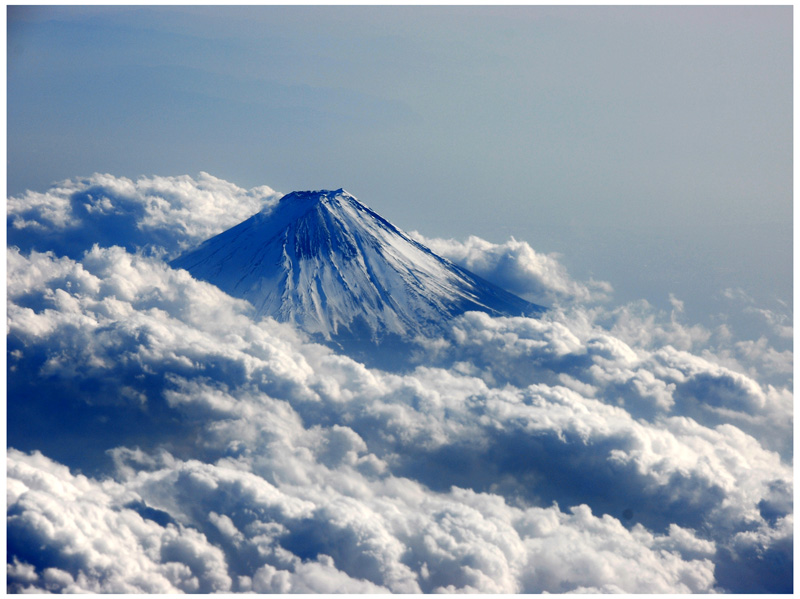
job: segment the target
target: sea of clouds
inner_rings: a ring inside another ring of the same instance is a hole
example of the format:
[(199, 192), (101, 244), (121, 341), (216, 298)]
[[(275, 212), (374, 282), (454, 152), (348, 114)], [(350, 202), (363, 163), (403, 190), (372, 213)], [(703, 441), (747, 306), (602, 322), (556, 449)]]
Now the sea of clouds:
[[(756, 340), (738, 340), (724, 324), (713, 330), (681, 323), (682, 303), (673, 297), (671, 314), (660, 313), (645, 302), (610, 308), (608, 283), (573, 281), (558, 260), (514, 239), (499, 245), (472, 236), (465, 241), (417, 238), (433, 250), (521, 296), (553, 306), (543, 318), (494, 318), (478, 312), (458, 316), (442, 339), (418, 339), (412, 355), (394, 372), (366, 367), (271, 319), (254, 320), (252, 306), (167, 265), (166, 259), (276, 203), (281, 195), (266, 187), (246, 190), (202, 172), (199, 176), (128, 179), (102, 175), (62, 182), (46, 191), (8, 198), (8, 424), (7, 485), (8, 585), (11, 592), (397, 592), (791, 592), (793, 557), (792, 352), (776, 349), (770, 339), (792, 338), (791, 317), (742, 302), (772, 333)], [(741, 290), (725, 290), (732, 302), (743, 299)]]

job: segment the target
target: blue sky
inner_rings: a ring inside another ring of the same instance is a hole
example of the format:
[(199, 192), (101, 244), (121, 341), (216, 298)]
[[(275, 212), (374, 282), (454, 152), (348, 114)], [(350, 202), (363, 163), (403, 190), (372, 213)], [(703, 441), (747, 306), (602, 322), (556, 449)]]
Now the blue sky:
[[(400, 227), (439, 237), (479, 236), (499, 244), (513, 235), (543, 252), (559, 252), (574, 276), (610, 281), (620, 302), (642, 298), (668, 309), (670, 292), (685, 303), (686, 314), (701, 322), (719, 324), (724, 289), (740, 289), (771, 310), (791, 301), (792, 169), (792, 7), (234, 7), (8, 7), (8, 190), (13, 196), (27, 189), (43, 191), (54, 181), (101, 172), (128, 177), (209, 173), (246, 187), (266, 184), (280, 191), (344, 187)], [(742, 321), (743, 334), (759, 332)]]

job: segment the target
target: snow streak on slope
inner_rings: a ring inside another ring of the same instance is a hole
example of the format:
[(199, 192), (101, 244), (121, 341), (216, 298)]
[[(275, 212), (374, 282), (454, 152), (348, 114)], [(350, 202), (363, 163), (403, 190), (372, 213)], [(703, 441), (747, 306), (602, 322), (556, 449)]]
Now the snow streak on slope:
[(545, 310), (494, 285), (438, 256), (373, 212), (344, 190), (335, 191), (295, 192), (283, 197), (275, 208), (260, 213), (209, 240), (172, 262), (172, 266), (186, 269), (196, 278), (213, 283), (229, 294), (247, 300), (254, 305), (259, 316), (265, 315), (296, 324), (305, 331), (329, 339), (346, 329), (350, 332), (365, 325), (373, 341), (391, 333), (406, 338), (440, 331), (442, 323), (471, 309), (495, 315), (535, 315)]

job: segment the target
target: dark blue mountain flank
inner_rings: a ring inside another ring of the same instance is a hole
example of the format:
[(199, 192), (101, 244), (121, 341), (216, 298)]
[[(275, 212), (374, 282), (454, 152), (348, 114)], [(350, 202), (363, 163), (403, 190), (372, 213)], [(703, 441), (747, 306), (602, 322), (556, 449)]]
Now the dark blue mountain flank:
[(341, 189), (336, 191), (295, 192), (285, 196), (273, 207), (210, 239), (172, 262), (173, 267), (186, 269), (196, 278), (212, 283), (231, 295), (248, 300), (260, 316), (270, 316), (280, 321), (293, 323), (309, 334), (326, 339), (357, 336), (363, 340), (378, 341), (387, 337), (411, 339), (419, 335), (438, 334), (451, 318), (467, 311), (481, 311), (498, 316), (532, 316), (544, 312), (544, 307), (528, 302), (437, 255), (359, 202), (355, 197)]

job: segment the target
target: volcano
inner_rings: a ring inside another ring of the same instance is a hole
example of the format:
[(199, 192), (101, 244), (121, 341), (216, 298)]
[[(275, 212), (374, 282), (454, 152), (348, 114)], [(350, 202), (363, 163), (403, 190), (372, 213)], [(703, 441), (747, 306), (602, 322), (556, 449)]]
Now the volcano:
[(467, 311), (482, 311), (494, 316), (536, 316), (546, 309), (526, 301), (439, 256), (365, 206), (343, 189), (332, 191), (298, 191), (284, 196), (277, 204), (210, 239), (171, 262), (171, 266), (188, 270), (195, 278), (212, 283), (230, 295), (250, 301), (258, 315), (292, 323), (315, 338), (326, 340), (353, 339), (379, 344), (389, 337), (404, 339), (441, 334), (450, 319)]

